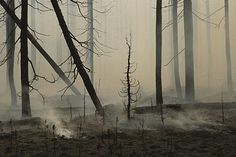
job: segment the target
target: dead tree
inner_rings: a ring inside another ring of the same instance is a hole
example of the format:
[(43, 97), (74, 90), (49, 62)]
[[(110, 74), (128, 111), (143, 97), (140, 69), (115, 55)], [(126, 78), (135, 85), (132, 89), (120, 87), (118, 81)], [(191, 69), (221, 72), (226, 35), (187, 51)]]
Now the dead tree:
[(29, 87), (28, 68), (28, 60), (29, 62), (28, 55), (28, 43), (27, 38), (28, 16), (28, 0), (22, 0), (21, 19), (21, 27), (22, 27), (20, 36), (21, 42), (21, 79), (22, 97), (22, 116), (25, 117), (31, 117), (30, 99), (29, 94)]
[(160, 107), (160, 111), (162, 120), (163, 120), (162, 113), (163, 98), (162, 93), (162, 77), (161, 73), (162, 59), (162, 0), (156, 0), (156, 105), (159, 105)]
[(78, 51), (73, 42), (72, 39), (80, 44), (82, 43), (78, 41), (68, 29), (61, 11), (57, 1), (55, 0), (51, 0), (52, 5), (56, 14), (59, 24), (63, 33), (64, 37), (69, 49), (75, 65), (76, 65), (77, 70), (81, 77), (90, 96), (98, 112), (99, 113), (101, 114), (103, 109), (100, 101), (98, 97), (91, 81), (86, 71), (78, 53)]
[(227, 71), (227, 79), (228, 91), (232, 92), (233, 91), (232, 74), (231, 60), (230, 43), (229, 25), (229, 1), (227, 0), (224, 1), (225, 5), (225, 37), (226, 51), (226, 55)]
[[(31, 0), (31, 30), (32, 28), (35, 32), (36, 30), (36, 19), (35, 21), (36, 15), (36, 10), (35, 12), (36, 5), (35, 0)], [(36, 56), (37, 52), (36, 54), (36, 49), (32, 44), (31, 46), (31, 60), (35, 70), (37, 70), (37, 66), (36, 62), (37, 64)], [(33, 77), (33, 74), (32, 75)]]
[(92, 83), (94, 83), (94, 62), (93, 58), (94, 52), (94, 38), (93, 40), (94, 36), (93, 31), (94, 30), (93, 25), (93, 0), (87, 0), (88, 6), (88, 54), (86, 54), (90, 57), (88, 57), (90, 72), (90, 78)]
[(192, 102), (195, 100), (195, 96), (194, 79), (194, 65), (193, 46), (193, 28), (192, 9), (192, 0), (184, 0), (184, 24), (185, 42), (185, 97), (187, 101)]
[[(211, 24), (207, 23), (207, 45), (208, 51), (207, 49), (208, 53), (208, 67), (207, 65), (208, 69), (208, 88), (212, 87), (211, 86), (211, 82), (212, 68), (212, 54), (211, 39), (211, 30), (210, 25)], [(207, 16), (211, 16), (210, 15), (210, 8), (209, 1), (207, 0), (206, 3)], [(212, 18), (208, 17), (208, 20), (212, 20), (210, 19)]]
[[(61, 69), (55, 62), (48, 54), (29, 31), (27, 31), (27, 36), (28, 38), (31, 42), (37, 49), (41, 54), (47, 61), (59, 76), (77, 96), (81, 96), (80, 92), (78, 90), (73, 84), (67, 77), (63, 71)], [(19, 19), (15, 14), (12, 9), (10, 9), (5, 1), (0, 1), (0, 4), (11, 18), (12, 18), (19, 28), (22, 29), (21, 23)]]
[[(15, 23), (13, 19), (8, 15), (6, 15), (6, 33), (7, 53), (7, 79), (9, 80), (7, 80), (10, 87), (11, 97), (11, 105), (14, 106), (17, 104), (17, 97), (15, 85), (14, 76), (14, 63), (15, 45)], [(15, 8), (15, 4), (14, 0), (7, 0), (7, 3), (9, 7), (10, 8), (13, 10), (14, 13)]]
[(176, 0), (172, 0), (172, 6), (173, 4), (172, 9), (173, 9), (172, 11), (173, 27), (173, 48), (174, 56), (178, 56), (174, 59), (174, 72), (175, 84), (177, 95), (178, 98), (182, 98), (183, 94), (182, 93), (182, 89), (180, 79), (179, 70), (179, 66), (178, 49), (178, 17), (177, 13), (178, 1)]
[(139, 94), (140, 96), (139, 90), (140, 92), (140, 82), (134, 78), (133, 78), (132, 74), (136, 71), (136, 67), (134, 63), (135, 62), (131, 62), (132, 46), (131, 36), (129, 41), (127, 37), (126, 40), (126, 44), (128, 48), (128, 54), (127, 65), (125, 75), (125, 79), (121, 80), (123, 86), (121, 90), (119, 95), (124, 98), (127, 98), (127, 102), (125, 101), (124, 100), (125, 109), (127, 112), (127, 117), (129, 121), (131, 118), (131, 108), (132, 104), (136, 103), (138, 99)]

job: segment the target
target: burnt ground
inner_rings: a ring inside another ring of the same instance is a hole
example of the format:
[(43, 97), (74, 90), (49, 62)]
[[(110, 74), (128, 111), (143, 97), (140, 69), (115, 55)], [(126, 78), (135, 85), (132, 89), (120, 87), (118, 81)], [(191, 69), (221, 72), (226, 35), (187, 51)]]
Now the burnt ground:
[[(225, 111), (225, 124), (221, 124), (220, 110), (206, 111), (197, 114), (197, 116), (191, 116), (186, 120), (189, 115), (194, 115), (192, 111), (187, 117), (185, 113), (166, 114), (165, 126), (159, 124), (150, 128), (146, 121), (139, 121), (135, 124), (131, 122), (118, 122), (116, 128), (116, 123), (109, 124), (109, 122), (103, 125), (103, 121), (92, 116), (86, 118), (85, 124), (82, 118), (76, 118), (69, 122), (61, 121), (60, 128), (55, 123), (55, 129), (53, 129), (54, 124), (37, 118), (21, 121), (10, 121), (1, 123), (0, 146), (0, 157), (52, 157), (56, 156), (61, 157), (144, 157), (232, 157), (236, 156), (236, 120), (234, 111)], [(182, 124), (176, 121), (178, 118)], [(203, 117), (207, 114), (207, 118)], [(196, 117), (202, 118), (198, 120)], [(182, 115), (185, 115), (185, 120)]]

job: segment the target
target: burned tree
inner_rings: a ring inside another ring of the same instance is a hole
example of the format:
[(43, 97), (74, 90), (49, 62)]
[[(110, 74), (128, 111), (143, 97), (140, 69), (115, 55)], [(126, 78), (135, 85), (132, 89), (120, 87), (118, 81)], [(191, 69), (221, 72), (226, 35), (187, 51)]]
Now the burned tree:
[(195, 95), (194, 78), (194, 65), (193, 46), (193, 28), (192, 9), (192, 0), (184, 0), (184, 24), (185, 42), (185, 97), (187, 101), (192, 102), (195, 100)]
[(94, 30), (93, 25), (93, 0), (87, 0), (88, 6), (88, 55), (87, 53), (88, 57), (90, 72), (90, 78), (92, 83), (94, 83), (94, 62), (93, 58), (94, 46), (94, 41), (93, 37), (94, 39), (93, 28)]
[[(162, 95), (162, 77), (161, 73), (162, 55), (162, 0), (157, 0), (156, 3), (156, 105), (158, 105), (160, 106), (160, 110), (162, 116), (162, 114), (163, 97)], [(162, 120), (164, 118), (161, 116)]]
[[(13, 19), (8, 15), (6, 15), (6, 35), (7, 59), (7, 80), (10, 87), (11, 97), (11, 105), (14, 106), (17, 104), (17, 97), (15, 85), (14, 76), (14, 63), (15, 45), (15, 23)], [(14, 13), (15, 8), (15, 4), (14, 0), (7, 0), (7, 3), (9, 7), (10, 8), (13, 10)]]
[[(35, 21), (36, 15), (36, 10), (35, 12), (36, 5), (35, 0), (32, 0), (31, 3), (31, 30), (32, 28), (35, 32), (37, 30), (35, 30), (36, 28), (36, 19)], [(37, 70), (37, 66), (36, 62), (37, 64), (36, 56), (37, 52), (36, 54), (36, 49), (33, 44), (32, 46), (31, 44), (31, 58), (33, 66), (34, 66), (35, 70)]]
[[(43, 57), (44, 57), (54, 70), (59, 76), (77, 96), (81, 96), (80, 92), (78, 90), (73, 84), (67, 77), (63, 71), (61, 69), (55, 62), (48, 54), (45, 50), (34, 37), (27, 29), (27, 37), (36, 48), (37, 48), (38, 52), (40, 52)], [(10, 9), (5, 1), (0, 1), (0, 5), (4, 8), (7, 13), (14, 21), (19, 28), (22, 29), (22, 26), (20, 20), (15, 14), (12, 10), (13, 9)]]
[(90, 96), (97, 110), (101, 115), (102, 113), (102, 106), (100, 101), (98, 97), (91, 81), (86, 71), (78, 53), (78, 51), (72, 40), (72, 39), (80, 44), (80, 45), (84, 43), (79, 42), (76, 38), (69, 30), (67, 26), (63, 16), (60, 8), (58, 4), (57, 0), (51, 0), (52, 5), (56, 14), (58, 21), (62, 31), (67, 44), (69, 49), (75, 65), (76, 65), (76, 69), (77, 71), (80, 75)]
[(132, 45), (131, 36), (129, 41), (127, 37), (126, 40), (126, 44), (128, 48), (128, 54), (127, 65), (125, 73), (125, 79), (121, 80), (123, 86), (119, 94), (122, 97), (127, 99), (127, 103), (124, 99), (125, 110), (127, 111), (127, 117), (129, 121), (131, 118), (131, 108), (132, 104), (136, 103), (140, 94), (139, 89), (140, 91), (140, 82), (133, 77), (132, 74), (136, 71), (136, 67), (134, 63), (135, 62), (131, 62), (132, 46)]
[(28, 53), (28, 43), (27, 38), (28, 16), (28, 0), (22, 0), (21, 19), (21, 25), (22, 27), (20, 36), (21, 42), (21, 79), (22, 97), (22, 116), (25, 117), (31, 117), (30, 99), (29, 94), (29, 87), (28, 68), (28, 60), (29, 62)]
[(227, 0), (224, 1), (225, 5), (225, 37), (226, 51), (226, 55), (227, 71), (227, 79), (228, 91), (233, 91), (232, 74), (231, 60), (230, 43), (229, 25), (229, 1)]
[(180, 80), (179, 71), (179, 66), (178, 49), (178, 20), (177, 9), (178, 1), (176, 0), (172, 0), (172, 6), (173, 4), (172, 9), (173, 9), (172, 11), (173, 27), (173, 48), (174, 56), (178, 56), (174, 59), (174, 71), (175, 85), (178, 98), (182, 98), (183, 94), (182, 93), (182, 89)]

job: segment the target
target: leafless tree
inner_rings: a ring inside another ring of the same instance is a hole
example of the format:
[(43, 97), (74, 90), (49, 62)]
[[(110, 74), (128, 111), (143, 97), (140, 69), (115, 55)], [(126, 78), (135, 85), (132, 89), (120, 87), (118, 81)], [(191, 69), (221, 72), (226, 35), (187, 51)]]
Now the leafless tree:
[(127, 65), (125, 73), (125, 79), (121, 80), (123, 86), (121, 90), (119, 95), (122, 97), (127, 99), (127, 103), (124, 99), (124, 102), (125, 108), (127, 112), (127, 117), (129, 121), (131, 118), (131, 110), (132, 104), (136, 103), (140, 94), (140, 82), (133, 77), (132, 75), (136, 70), (136, 65), (131, 61), (132, 49), (132, 43), (131, 34), (129, 40), (126, 36), (126, 44), (128, 48), (128, 54)]
[[(9, 83), (6, 83), (10, 86), (11, 96), (11, 105), (14, 106), (17, 104), (17, 97), (15, 85), (14, 76), (14, 66), (15, 42), (15, 23), (12, 18), (8, 15), (6, 15), (6, 33), (7, 53), (7, 80), (8, 78), (7, 82)], [(7, 3), (10, 9), (11, 8), (14, 12), (15, 8), (15, 1), (13, 0), (7, 0)]]
[(88, 57), (89, 61), (89, 67), (91, 71), (90, 72), (90, 78), (92, 83), (94, 83), (94, 63), (93, 58), (94, 52), (93, 54), (94, 50), (94, 38), (93, 40), (94, 36), (93, 29), (94, 29), (93, 22), (94, 21), (93, 16), (93, 0), (87, 0), (88, 6), (88, 54), (86, 54), (90, 57)]
[[(31, 42), (37, 49), (40, 54), (41, 52), (41, 54), (47, 61), (59, 76), (68, 86), (76, 95), (81, 96), (80, 91), (79, 93), (78, 89), (73, 85), (74, 79), (72, 83), (61, 69), (55, 62), (48, 54), (45, 49), (44, 49), (35, 38), (28, 30), (26, 35)], [(14, 21), (19, 28), (22, 29), (22, 26), (20, 20), (15, 14), (12, 9), (11, 10), (5, 1), (0, 1), (0, 5), (3, 7), (6, 12)]]
[(229, 25), (229, 2), (228, 0), (224, 0), (225, 6), (225, 37), (226, 51), (226, 55), (227, 71), (227, 81), (228, 89), (231, 93), (233, 91), (232, 74), (231, 60), (230, 43)]
[[(36, 11), (37, 7), (36, 6), (36, 2), (35, 0), (31, 0), (31, 5), (30, 3), (31, 7), (31, 17), (30, 15), (31, 19), (31, 30), (32, 28), (35, 32), (36, 30)], [(36, 55), (37, 57), (36, 49), (33, 44), (32, 46), (31, 44), (31, 57), (32, 63), (36, 71), (37, 70), (37, 66), (36, 62), (37, 64)], [(33, 73), (32, 76), (34, 75)]]
[(21, 28), (22, 26), (20, 38), (21, 40), (21, 79), (22, 97), (22, 116), (25, 117), (31, 117), (30, 99), (29, 94), (29, 88), (28, 63), (29, 58), (28, 57), (28, 43), (27, 38), (28, 16), (28, 0), (22, 0), (21, 16)]
[(182, 98), (183, 94), (182, 93), (182, 89), (180, 80), (179, 71), (179, 66), (178, 49), (178, 12), (177, 14), (178, 1), (176, 0), (172, 0), (172, 10), (173, 8), (172, 12), (173, 26), (173, 48), (174, 56), (178, 56), (174, 59), (174, 71), (175, 85), (178, 98)]
[(161, 66), (162, 68), (162, 0), (156, 0), (156, 105), (159, 105), (160, 107), (161, 118), (163, 122), (163, 103), (162, 86), (162, 77), (161, 73), (162, 69)]
[(184, 0), (184, 24), (185, 42), (185, 97), (187, 101), (192, 102), (195, 100), (195, 95), (194, 78), (194, 65), (193, 46), (193, 27), (192, 8), (192, 0)]
[[(208, 23), (206, 23), (207, 27), (206, 25), (207, 29), (207, 43), (208, 59), (208, 88), (212, 87), (211, 86), (211, 82), (212, 68), (212, 49), (211, 45), (212, 47), (211, 42), (211, 31), (210, 24)], [(208, 16), (210, 16), (210, 4), (209, 3), (211, 2), (207, 1), (206, 2), (207, 17)], [(208, 20), (212, 20), (210, 19), (212, 18), (208, 17)]]
[(67, 26), (63, 16), (60, 8), (57, 1), (53, 0), (51, 0), (52, 5), (56, 14), (58, 21), (64, 36), (66, 42), (70, 51), (70, 53), (73, 59), (73, 63), (77, 66), (73, 69), (79, 73), (92, 100), (98, 112), (98, 113), (102, 114), (102, 110), (103, 111), (101, 103), (98, 97), (91, 81), (86, 71), (84, 66), (78, 53), (78, 49), (75, 46), (73, 42), (73, 39), (76, 43), (77, 42), (80, 44), (84, 44), (79, 41), (76, 38), (69, 30)]

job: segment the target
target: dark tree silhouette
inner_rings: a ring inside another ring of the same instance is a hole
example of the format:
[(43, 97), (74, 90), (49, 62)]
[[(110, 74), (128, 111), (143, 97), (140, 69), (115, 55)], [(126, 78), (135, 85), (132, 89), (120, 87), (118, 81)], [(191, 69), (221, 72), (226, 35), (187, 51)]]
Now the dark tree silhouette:
[(87, 0), (88, 6), (88, 52), (87, 56), (88, 54), (88, 59), (90, 71), (90, 78), (92, 83), (94, 83), (94, 62), (93, 58), (94, 50), (94, 36), (93, 29), (94, 31), (93, 20), (94, 20), (93, 17), (93, 0)]
[(193, 46), (193, 28), (192, 9), (192, 0), (184, 0), (184, 24), (185, 42), (185, 97), (187, 101), (193, 102), (195, 100), (195, 96), (194, 79), (194, 65)]
[(227, 79), (228, 91), (233, 91), (232, 74), (231, 60), (230, 43), (229, 25), (229, 1), (227, 0), (224, 1), (225, 5), (225, 33), (226, 55), (227, 71)]
[(22, 116), (25, 117), (31, 117), (30, 99), (29, 94), (29, 87), (28, 68), (28, 60), (29, 62), (28, 55), (28, 43), (27, 39), (28, 15), (28, 0), (22, 0), (21, 19), (21, 25), (22, 27), (20, 36), (21, 42), (21, 79), (22, 97)]
[(133, 78), (132, 74), (136, 71), (136, 67), (134, 63), (134, 62), (131, 61), (132, 47), (132, 40), (130, 35), (130, 39), (129, 41), (127, 37), (126, 40), (126, 44), (128, 48), (128, 52), (127, 65), (125, 73), (125, 79), (121, 80), (123, 86), (120, 92), (120, 96), (127, 99), (127, 103), (124, 99), (124, 102), (125, 108), (127, 112), (127, 117), (129, 121), (131, 118), (131, 110), (132, 104), (136, 103), (140, 95), (139, 90), (140, 92), (140, 82), (134, 78)]
[[(81, 96), (80, 92), (78, 90), (73, 84), (66, 76), (65, 74), (61, 69), (48, 54), (38, 42), (30, 32), (28, 30), (27, 35), (28, 39), (30, 40), (32, 44), (36, 47), (41, 54), (47, 61), (55, 71), (68, 86), (77, 96)], [(21, 23), (19, 19), (15, 14), (8, 6), (5, 1), (0, 1), (0, 5), (4, 8), (7, 13), (15, 22), (20, 29), (22, 29), (22, 27)]]
[(162, 56), (162, 0), (157, 0), (156, 3), (156, 104), (159, 105), (160, 105), (161, 111), (162, 112), (163, 97), (162, 94), (162, 78), (161, 74)]
[[(36, 11), (35, 7), (36, 9), (36, 5), (35, 1), (36, 2), (35, 0), (31, 0), (31, 7), (32, 5), (31, 10), (31, 30), (32, 28), (35, 32), (36, 30), (36, 13), (35, 9)], [(32, 44), (31, 46), (31, 60), (35, 70), (37, 70), (37, 66), (36, 62), (37, 64), (36, 56), (37, 52), (36, 54), (36, 49)], [(34, 75), (33, 73), (32, 76)]]
[[(11, 105), (14, 106), (17, 104), (17, 97), (15, 85), (14, 76), (14, 63), (15, 45), (15, 23), (13, 19), (7, 14), (6, 17), (6, 34), (7, 52), (7, 79), (9, 80), (7, 80), (10, 87), (11, 95)], [(7, 3), (10, 9), (11, 8), (14, 12), (15, 8), (15, 4), (14, 0), (7, 0)]]
[(172, 9), (173, 26), (173, 48), (174, 56), (178, 56), (174, 59), (174, 72), (175, 84), (177, 95), (178, 98), (182, 98), (183, 94), (182, 93), (182, 89), (180, 80), (179, 71), (179, 66), (178, 49), (178, 20), (177, 9), (178, 1), (176, 0), (172, 0), (172, 7), (173, 11)]
[(61, 11), (57, 1), (55, 0), (51, 0), (52, 5), (56, 14), (58, 21), (63, 33), (65, 39), (69, 49), (75, 65), (76, 65), (77, 70), (81, 77), (90, 96), (99, 114), (101, 114), (103, 113), (103, 109), (100, 101), (98, 97), (91, 81), (86, 71), (78, 53), (77, 49), (74, 44), (72, 40), (72, 39), (81, 44), (73, 35), (68, 29)]

